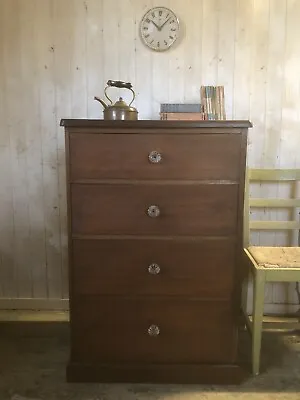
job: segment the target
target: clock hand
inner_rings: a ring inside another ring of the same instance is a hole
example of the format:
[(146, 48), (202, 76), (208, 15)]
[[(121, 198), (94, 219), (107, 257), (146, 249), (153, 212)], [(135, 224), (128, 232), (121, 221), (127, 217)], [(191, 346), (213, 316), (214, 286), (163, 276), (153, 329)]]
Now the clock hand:
[(159, 30), (161, 30), (165, 24), (169, 21), (171, 17), (169, 17), (159, 28)]
[(150, 20), (159, 31), (160, 29), (160, 27), (152, 20)]

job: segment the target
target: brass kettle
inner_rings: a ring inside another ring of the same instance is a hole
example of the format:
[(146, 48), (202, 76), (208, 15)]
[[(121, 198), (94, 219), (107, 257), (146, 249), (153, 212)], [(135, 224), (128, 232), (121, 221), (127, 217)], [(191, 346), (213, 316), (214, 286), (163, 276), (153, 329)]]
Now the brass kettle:
[[(108, 80), (107, 85), (104, 91), (105, 96), (111, 104), (107, 105), (103, 100), (96, 96), (95, 95), (94, 99), (100, 102), (104, 108), (103, 113), (105, 120), (138, 120), (138, 111), (133, 107), (131, 105), (135, 98), (135, 93), (132, 88), (132, 84), (128, 82)], [(108, 96), (106, 92), (109, 87), (114, 87), (127, 89), (131, 91), (133, 95), (133, 98), (128, 106), (125, 101), (124, 102), (121, 96), (118, 101), (113, 104), (112, 100)]]

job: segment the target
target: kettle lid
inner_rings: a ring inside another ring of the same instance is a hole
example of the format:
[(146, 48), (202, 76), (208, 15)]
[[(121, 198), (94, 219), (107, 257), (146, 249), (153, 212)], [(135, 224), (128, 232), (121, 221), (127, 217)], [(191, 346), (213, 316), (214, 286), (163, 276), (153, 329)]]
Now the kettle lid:
[(126, 102), (124, 101), (122, 97), (119, 97), (119, 100), (115, 102), (116, 103), (109, 107), (114, 107), (126, 109), (126, 111), (132, 111), (136, 112), (137, 111), (136, 108), (128, 106)]
[(119, 100), (114, 103), (116, 104), (113, 104), (113, 106), (118, 107), (127, 108), (128, 106), (126, 102), (124, 101), (122, 97), (119, 97)]

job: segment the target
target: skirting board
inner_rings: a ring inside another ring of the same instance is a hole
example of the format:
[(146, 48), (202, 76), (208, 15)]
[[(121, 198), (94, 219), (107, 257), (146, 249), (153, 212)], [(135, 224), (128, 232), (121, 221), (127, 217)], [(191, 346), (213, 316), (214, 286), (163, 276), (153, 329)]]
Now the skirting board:
[(46, 299), (42, 298), (38, 299), (24, 298), (0, 298), (0, 309), (5, 310), (42, 310), (65, 311), (69, 311), (69, 299)]
[[(40, 298), (42, 299), (20, 298), (0, 298), (0, 310), (38, 310), (69, 311), (69, 299), (48, 299)], [(265, 315), (283, 315), (294, 314), (299, 310), (300, 306), (297, 304), (265, 304), (264, 311)]]

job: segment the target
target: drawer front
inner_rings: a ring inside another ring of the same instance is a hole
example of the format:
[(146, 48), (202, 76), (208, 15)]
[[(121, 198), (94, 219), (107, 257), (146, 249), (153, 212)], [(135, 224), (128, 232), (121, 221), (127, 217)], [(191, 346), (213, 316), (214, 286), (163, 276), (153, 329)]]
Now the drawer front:
[(193, 180), (202, 179), (221, 179), (238, 180), (239, 170), (241, 139), (240, 135), (230, 134), (173, 135), (139, 134), (103, 134), (78, 133), (70, 135), (70, 172), (71, 180), (90, 179), (185, 179)]
[(183, 363), (204, 362), (211, 362), (230, 363), (234, 361), (236, 348), (236, 332), (229, 303), (223, 302), (202, 302), (197, 300), (161, 299), (144, 298), (136, 300), (127, 298), (121, 299), (110, 297), (81, 297), (73, 300), (72, 323), (72, 355), (73, 361), (84, 362), (163, 362), (167, 363), (178, 362)]
[(182, 240), (163, 240), (133, 239), (123, 240), (117, 239), (85, 240), (73, 239), (73, 286), (75, 294), (93, 295), (97, 294), (136, 295), (168, 295), (199, 296), (206, 298), (231, 299), (234, 278), (235, 250), (235, 242), (231, 239)]
[(74, 234), (98, 234), (175, 235), (225, 235), (232, 234), (236, 231), (237, 215), (238, 185), (234, 184), (169, 185), (127, 185), (123, 184), (113, 185), (97, 185), (73, 184), (71, 190), (72, 216), (72, 229)]

